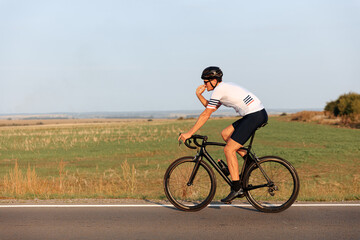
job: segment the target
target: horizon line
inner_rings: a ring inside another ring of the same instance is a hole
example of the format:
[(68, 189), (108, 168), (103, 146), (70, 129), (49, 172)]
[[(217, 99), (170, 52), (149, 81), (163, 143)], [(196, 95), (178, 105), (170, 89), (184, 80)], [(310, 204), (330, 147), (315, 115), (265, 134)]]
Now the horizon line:
[[(0, 116), (5, 116), (26, 115), (46, 115), (67, 114), (71, 115), (82, 114), (116, 114), (125, 113), (123, 114), (132, 113), (139, 113), (137, 114), (144, 113), (184, 113), (203, 111), (203, 109), (191, 109), (187, 110), (135, 110), (131, 111), (125, 110), (115, 110), (105, 111), (101, 110), (87, 111), (65, 111), (43, 112), (28, 112), (6, 113), (0, 113)], [(298, 111), (323, 111), (323, 108), (319, 108), (315, 107), (313, 108), (264, 108), (269, 112), (287, 112), (292, 113)], [(220, 109), (216, 112), (220, 113), (221, 112), (233, 112), (235, 116), (236, 115), (238, 114), (232, 109)]]

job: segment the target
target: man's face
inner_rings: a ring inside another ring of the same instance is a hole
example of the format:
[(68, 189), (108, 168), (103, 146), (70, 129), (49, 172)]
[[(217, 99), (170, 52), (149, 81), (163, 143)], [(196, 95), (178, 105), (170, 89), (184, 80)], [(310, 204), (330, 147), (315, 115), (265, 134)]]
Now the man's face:
[[(207, 79), (204, 79), (204, 84), (206, 87), (208, 92), (209, 91), (210, 91), (214, 89), (213, 86), (215, 86), (217, 81), (216, 79), (209, 79), (211, 80)], [(210, 83), (211, 81), (211, 85)]]

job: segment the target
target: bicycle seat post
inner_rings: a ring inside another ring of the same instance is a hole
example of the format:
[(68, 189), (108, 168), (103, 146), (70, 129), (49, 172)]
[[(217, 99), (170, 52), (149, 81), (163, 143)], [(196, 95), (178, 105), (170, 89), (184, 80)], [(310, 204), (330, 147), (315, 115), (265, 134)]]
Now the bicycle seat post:
[(248, 146), (248, 151), (249, 153), (252, 147), (252, 145), (256, 131), (262, 127), (266, 126), (268, 123), (267, 122), (263, 124), (255, 130), (251, 136), (250, 142)]
[(248, 153), (251, 151), (252, 145), (254, 139), (255, 133), (257, 131), (254, 131), (251, 137), (250, 142), (248, 146)]

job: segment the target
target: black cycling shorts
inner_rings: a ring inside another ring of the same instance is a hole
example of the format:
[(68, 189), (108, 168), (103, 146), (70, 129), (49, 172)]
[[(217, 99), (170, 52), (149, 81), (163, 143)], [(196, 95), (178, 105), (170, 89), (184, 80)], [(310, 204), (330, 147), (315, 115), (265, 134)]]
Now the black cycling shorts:
[(231, 136), (231, 140), (232, 139), (243, 146), (246, 142), (256, 130), (260, 126), (268, 121), (268, 117), (267, 113), (265, 109), (261, 109), (263, 110), (246, 115), (242, 118), (233, 123), (232, 125), (235, 129)]

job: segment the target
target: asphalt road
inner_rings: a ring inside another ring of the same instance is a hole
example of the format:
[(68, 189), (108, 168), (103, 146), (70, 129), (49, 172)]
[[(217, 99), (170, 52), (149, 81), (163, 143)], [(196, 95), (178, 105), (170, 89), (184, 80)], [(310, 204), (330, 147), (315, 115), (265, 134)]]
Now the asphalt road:
[(265, 239), (356, 239), (360, 239), (360, 205), (357, 206), (323, 206), (319, 207), (311, 206), (294, 206), (281, 213), (273, 214), (262, 213), (249, 206), (217, 206), (209, 207), (198, 212), (190, 213), (179, 211), (169, 206), (135, 207), (57, 207), (0, 207), (0, 240), (15, 239), (137, 239)]

